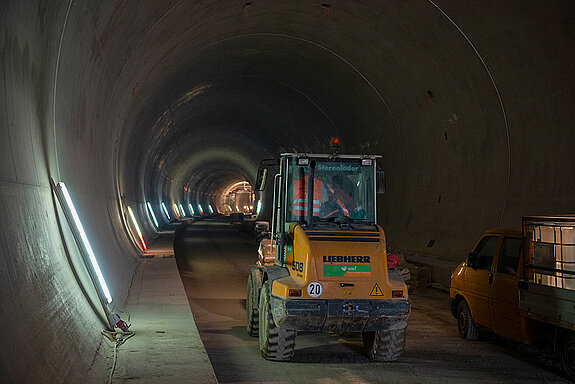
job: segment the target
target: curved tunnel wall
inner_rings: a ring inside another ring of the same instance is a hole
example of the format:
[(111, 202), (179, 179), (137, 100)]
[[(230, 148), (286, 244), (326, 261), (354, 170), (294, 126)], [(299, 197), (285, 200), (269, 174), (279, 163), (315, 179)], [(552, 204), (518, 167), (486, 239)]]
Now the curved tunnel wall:
[[(207, 203), (211, 194), (242, 178), (253, 181), (259, 161), (283, 151), (324, 151), (330, 136), (340, 136), (346, 151), (382, 154), (388, 177), (388, 193), (380, 198), (378, 215), (392, 247), (433, 255), (456, 262), (487, 227), (518, 225), (522, 214), (572, 213), (575, 164), (571, 153), (575, 132), (575, 10), (571, 1), (505, 3), (445, 1), (380, 2), (211, 2), (23, 2), (9, 1), (0, 17), (0, 44), (2, 48), (0, 171), (2, 227), (0, 281), (2, 295), (0, 375), (8, 381), (85, 381), (103, 377), (106, 353), (99, 332), (104, 326), (84, 271), (73, 268), (80, 258), (50, 189), (49, 178), (67, 183), (114, 297), (114, 305), (122, 307), (139, 253), (126, 234), (125, 207), (130, 204), (143, 221), (147, 199), (159, 213), (159, 202), (188, 198)], [(155, 229), (146, 221), (144, 238), (154, 237)]]

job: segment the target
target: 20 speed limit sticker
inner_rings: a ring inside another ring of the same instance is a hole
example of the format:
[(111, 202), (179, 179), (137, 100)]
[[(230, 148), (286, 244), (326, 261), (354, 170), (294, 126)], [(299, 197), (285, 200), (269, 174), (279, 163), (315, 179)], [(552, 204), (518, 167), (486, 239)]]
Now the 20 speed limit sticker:
[(310, 297), (314, 297), (314, 298), (318, 297), (322, 294), (323, 290), (323, 289), (320, 283), (316, 282), (311, 282), (307, 287), (307, 292)]

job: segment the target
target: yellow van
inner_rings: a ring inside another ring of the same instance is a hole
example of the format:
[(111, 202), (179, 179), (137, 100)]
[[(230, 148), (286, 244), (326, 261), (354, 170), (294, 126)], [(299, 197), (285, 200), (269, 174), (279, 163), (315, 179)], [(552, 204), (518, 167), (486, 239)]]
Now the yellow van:
[(511, 229), (495, 228), (487, 231), (481, 238), (465, 260), (459, 264), (452, 274), (450, 291), (452, 315), (457, 319), (459, 333), (462, 338), (468, 340), (476, 340), (481, 329), (517, 341), (529, 343), (530, 325), (524, 316), (520, 316), (518, 282), (522, 277), (522, 233), (520, 229)]

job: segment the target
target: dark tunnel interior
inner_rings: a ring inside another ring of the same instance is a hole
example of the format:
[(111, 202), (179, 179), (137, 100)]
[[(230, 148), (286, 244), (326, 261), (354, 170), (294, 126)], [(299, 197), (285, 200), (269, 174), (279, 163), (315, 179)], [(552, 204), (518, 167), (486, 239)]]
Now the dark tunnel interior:
[[(97, 372), (104, 362), (98, 351), (102, 319), (93, 305), (94, 292), (81, 292), (87, 272), (70, 267), (80, 260), (72, 236), (50, 186), (50, 179), (67, 184), (117, 306), (123, 305), (141, 251), (126, 209), (131, 206), (146, 241), (154, 238), (158, 231), (148, 211), (148, 201), (158, 219), (165, 223), (161, 203), (174, 215), (174, 203), (190, 215), (190, 207), (207, 210), (228, 187), (242, 181), (254, 182), (260, 161), (288, 151), (325, 153), (331, 137), (339, 136), (345, 153), (380, 154), (387, 177), (387, 193), (378, 197), (378, 222), (384, 227), (389, 247), (457, 264), (486, 228), (519, 226), (522, 215), (573, 213), (575, 161), (571, 151), (575, 142), (575, 8), (570, 1), (475, 2), (469, 1), (265, 1), (54, 1), (8, 1), (0, 15), (1, 76), (0, 213), (5, 221), (1, 228), (0, 289), (2, 293), (0, 371), (6, 377), (32, 382), (48, 377), (76, 383)], [(65, 350), (53, 349), (58, 340), (72, 340), (73, 360)], [(27, 369), (29, 361), (36, 361), (37, 369)], [(267, 215), (265, 200), (262, 217)]]

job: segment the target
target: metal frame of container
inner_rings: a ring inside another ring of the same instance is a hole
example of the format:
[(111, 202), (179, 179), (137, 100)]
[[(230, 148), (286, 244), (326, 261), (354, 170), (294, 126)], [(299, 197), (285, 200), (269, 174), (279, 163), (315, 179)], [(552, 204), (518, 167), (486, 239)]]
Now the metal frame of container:
[(519, 307), (523, 314), (532, 319), (552, 324), (561, 327), (575, 330), (575, 215), (563, 215), (561, 216), (533, 216), (523, 217), (522, 223), (523, 239), (523, 272), (524, 280), (519, 280)]

